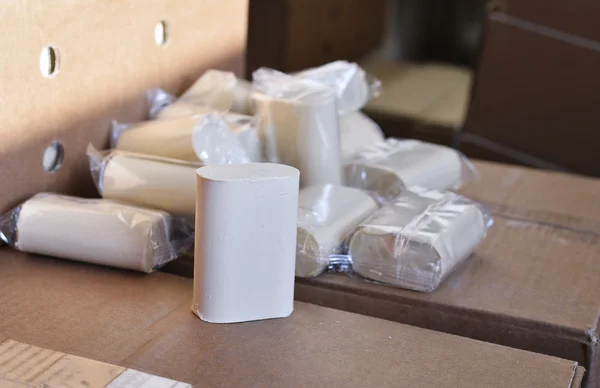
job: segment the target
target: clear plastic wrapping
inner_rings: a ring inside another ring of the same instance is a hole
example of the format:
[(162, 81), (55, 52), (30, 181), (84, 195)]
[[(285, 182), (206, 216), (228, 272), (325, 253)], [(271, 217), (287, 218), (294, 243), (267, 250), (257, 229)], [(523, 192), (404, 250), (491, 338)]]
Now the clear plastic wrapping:
[(328, 87), (315, 82), (286, 75), (270, 69), (259, 69), (254, 74), (254, 87), (253, 98), (259, 121), (259, 134), (263, 147), (265, 158), (270, 162), (286, 164), (298, 168), (301, 173), (301, 186), (318, 184), (341, 184), (343, 179), (342, 173), (339, 125), (334, 92)]
[(339, 120), (341, 136), (341, 145), (342, 159), (344, 164), (351, 163), (362, 148), (374, 145), (380, 142), (384, 141), (384, 134), (380, 127), (372, 120), (360, 111), (348, 113), (344, 115), (340, 115)]
[(215, 70), (208, 70), (181, 96), (179, 100), (199, 105), (207, 106), (222, 111), (230, 111), (235, 113), (246, 114), (250, 113), (250, 100), (251, 84), (247, 81), (237, 78), (234, 73)]
[(150, 119), (156, 119), (162, 110), (166, 107), (171, 105), (176, 99), (173, 95), (159, 88), (149, 89), (146, 93), (146, 97), (148, 105), (149, 110), (148, 115)]
[(355, 63), (340, 60), (318, 67), (305, 70), (294, 75), (298, 77), (308, 79), (325, 84), (334, 90), (336, 95), (338, 112), (344, 114), (360, 110), (372, 99), (379, 95), (381, 88), (381, 81), (366, 73), (360, 66)]
[(474, 249), (485, 237), (488, 229), (492, 224), (492, 217), (482, 206), (475, 202), (452, 192), (422, 191), (417, 193), (406, 191), (391, 203), (386, 205), (360, 224), (350, 240), (349, 248), (353, 271), (365, 278), (403, 288), (426, 292), (434, 291), (449, 274), (464, 260), (471, 254)]
[(195, 210), (195, 172), (202, 164), (116, 150), (98, 151), (90, 145), (87, 151), (92, 176), (100, 194), (104, 198), (118, 200), (156, 209), (164, 210), (176, 215), (194, 216)]
[(347, 185), (376, 193), (383, 199), (392, 199), (401, 193), (404, 187), (437, 190), (456, 189), (476, 177), (477, 172), (474, 166), (459, 152), (451, 148), (443, 146), (416, 140), (387, 139), (374, 145), (362, 148), (356, 155), (353, 161), (345, 164), (345, 177)]
[(300, 190), (299, 199), (296, 259), (296, 277), (310, 277), (319, 275), (328, 267), (330, 256), (347, 253), (344, 243), (354, 229), (362, 221), (378, 209), (377, 204), (369, 195), (359, 190), (347, 187), (334, 185), (308, 186)]
[[(248, 136), (248, 132), (256, 131), (256, 122), (244, 115), (241, 119), (228, 121), (222, 113), (210, 113), (206, 114), (167, 120), (159, 120), (128, 124), (113, 122), (111, 147), (116, 149), (147, 154), (188, 161), (198, 161), (204, 164), (236, 164), (247, 163), (251, 161), (246, 149), (240, 140)], [(251, 143), (252, 152), (256, 153), (257, 144)], [(237, 136), (232, 128), (235, 122)]]
[(6, 243), (22, 251), (90, 263), (127, 269), (149, 273), (182, 255), (191, 251), (193, 244), (193, 233), (184, 221), (173, 217), (162, 211), (145, 209), (103, 199), (85, 199), (50, 193), (40, 193), (0, 217), (0, 237)]

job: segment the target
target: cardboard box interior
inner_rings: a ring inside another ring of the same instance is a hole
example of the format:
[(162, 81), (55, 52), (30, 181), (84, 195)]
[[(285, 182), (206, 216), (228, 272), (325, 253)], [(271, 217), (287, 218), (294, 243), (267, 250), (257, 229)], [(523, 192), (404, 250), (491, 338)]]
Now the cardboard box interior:
[[(473, 98), (462, 135), (460, 148), (469, 156), (485, 159), (600, 176), (600, 164), (594, 162), (597, 156), (597, 146), (600, 142), (597, 129), (597, 91), (600, 87), (600, 79), (596, 76), (600, 63), (600, 43), (560, 33), (500, 13), (492, 13), (488, 19), (486, 36), (475, 81)], [(543, 15), (557, 12), (545, 4)], [(516, 9), (530, 9), (524, 5)], [(582, 2), (576, 1), (577, 5), (582, 8)], [(570, 16), (563, 19), (577, 20)], [(589, 8), (598, 8), (589, 3)], [(541, 55), (531, 55), (532, 51)]]
[(133, 369), (201, 386), (306, 386), (357, 387), (366, 384), (382, 387), (419, 386), (501, 387), (505, 386), (550, 387), (577, 387), (583, 371), (575, 362), (500, 346), (299, 302), (290, 318), (226, 325), (204, 323), (190, 312), (192, 280), (158, 272), (149, 276), (61, 260), (22, 254), (11, 250), (4, 250), (0, 262), (0, 316), (5, 317), (0, 323), (0, 343), (8, 339)]
[(472, 74), (470, 70), (457, 66), (433, 63), (391, 63), (373, 61), (362, 64), (366, 70), (382, 80), (382, 92), (380, 96), (369, 103), (364, 111), (382, 127), (386, 136), (414, 138), (453, 146), (465, 120), (470, 96)]

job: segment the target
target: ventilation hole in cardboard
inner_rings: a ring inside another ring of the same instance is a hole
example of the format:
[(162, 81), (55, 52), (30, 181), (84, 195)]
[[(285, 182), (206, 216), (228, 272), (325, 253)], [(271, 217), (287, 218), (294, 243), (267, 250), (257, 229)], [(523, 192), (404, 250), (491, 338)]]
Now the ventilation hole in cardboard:
[(156, 44), (159, 46), (165, 46), (169, 41), (169, 30), (167, 22), (163, 21), (161, 21), (155, 25), (154, 36)]
[(51, 46), (47, 46), (42, 49), (40, 56), (40, 70), (43, 76), (49, 78), (53, 77), (57, 75), (60, 67), (60, 58), (58, 49)]
[(42, 163), (45, 170), (52, 173), (59, 171), (62, 166), (64, 159), (64, 147), (60, 142), (54, 141), (44, 150)]

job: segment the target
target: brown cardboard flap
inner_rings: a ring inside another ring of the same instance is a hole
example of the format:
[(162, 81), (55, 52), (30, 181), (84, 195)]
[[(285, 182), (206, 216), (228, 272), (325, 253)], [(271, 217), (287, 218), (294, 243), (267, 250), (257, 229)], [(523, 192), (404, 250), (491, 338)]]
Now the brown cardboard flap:
[(461, 194), (483, 203), (493, 211), (504, 216), (520, 220), (553, 225), (559, 227), (569, 228), (579, 232), (600, 235), (600, 180), (586, 177), (562, 173), (522, 167), (506, 165), (476, 160), (474, 164), (480, 172), (480, 179), (469, 184), (459, 190)]
[(465, 125), (465, 132), (475, 135), (489, 142), (490, 146), (498, 144), (514, 156), (513, 160), (533, 165), (520, 155), (529, 155), (547, 165), (552, 164), (564, 169), (591, 175), (600, 175), (600, 165), (594, 162), (597, 158), (597, 146), (600, 142), (597, 127), (598, 91), (600, 87), (600, 79), (597, 75), (597, 70), (600, 66), (600, 45), (534, 30), (512, 23), (505, 15), (493, 14), (488, 21), (486, 37), (476, 78), (473, 99)]
[(0, 341), (10, 339), (57, 351), (135, 369), (200, 386), (276, 386), (387, 387), (410, 386), (502, 387), (506, 386), (549, 387), (569, 387), (575, 379), (575, 362), (485, 343), (372, 318), (297, 302), (291, 318), (246, 323), (221, 325), (203, 323), (189, 311), (192, 289), (192, 280), (161, 273), (142, 275), (49, 258), (30, 256), (3, 248), (0, 263)]
[[(248, 0), (226, 0), (198, 2), (193, 0), (74, 1), (9, 1), (2, 6), (2, 25), (0, 29), (0, 75), (1, 115), (0, 178), (5, 189), (0, 192), (0, 212), (39, 191), (58, 191), (86, 195), (94, 192), (88, 170), (84, 147), (90, 142), (100, 147), (106, 146), (111, 119), (133, 121), (145, 118), (144, 92), (147, 88), (160, 86), (179, 93), (209, 67), (231, 69), (242, 75), (246, 41)], [(48, 173), (42, 168), (42, 153), (52, 141), (59, 141), (64, 146), (64, 164), (58, 172)], [(47, 46), (55, 47), (58, 70), (52, 78), (45, 78), (39, 69), (42, 49)], [(166, 25), (168, 41), (163, 47), (155, 42), (155, 28), (162, 21)]]
[(330, 274), (311, 279), (297, 279), (296, 298), (300, 300), (464, 336), (575, 360), (586, 366), (594, 383), (598, 364), (597, 346), (600, 284), (597, 280), (600, 276), (600, 237), (549, 226), (497, 217), (495, 225), (487, 238), (472, 257), (444, 282), (438, 290), (432, 293), (419, 293), (362, 281), (342, 275)]

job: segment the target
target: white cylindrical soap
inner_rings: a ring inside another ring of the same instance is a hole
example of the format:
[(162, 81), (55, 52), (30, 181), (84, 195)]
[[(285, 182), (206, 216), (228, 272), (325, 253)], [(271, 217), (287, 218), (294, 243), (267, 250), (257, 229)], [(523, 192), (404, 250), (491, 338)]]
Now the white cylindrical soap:
[(302, 189), (299, 195), (298, 228), (296, 263), (296, 276), (301, 277), (317, 276), (327, 268), (330, 255), (346, 253), (341, 251), (345, 240), (362, 221), (378, 209), (376, 202), (363, 191), (348, 187), (333, 185), (322, 185), (318, 186), (309, 186)]
[(339, 126), (334, 92), (326, 86), (306, 80), (296, 79), (292, 77), (275, 76), (268, 79), (261, 79), (253, 98), (257, 114), (260, 118), (260, 134), (265, 156), (269, 161), (294, 166), (301, 171), (301, 186), (320, 184), (342, 184), (343, 179), (342, 172)]
[(114, 152), (104, 160), (100, 173), (98, 185), (100, 193), (104, 198), (120, 200), (148, 207), (165, 210), (171, 213), (179, 215), (193, 215), (195, 211), (195, 171), (200, 165), (196, 163), (189, 163), (161, 158), (155, 158), (123, 152)]
[(294, 167), (267, 163), (254, 164), (205, 166), (197, 170), (197, 199), (195, 249), (194, 288), (192, 311), (204, 321), (215, 323), (231, 323), (285, 317), (293, 312), (294, 280), (294, 270), (296, 251), (296, 225), (298, 206), (299, 172)]
[(16, 223), (17, 234), (15, 247), (21, 251), (109, 266), (145, 272), (150, 272), (155, 268), (173, 259), (175, 253), (170, 243), (171, 233), (171, 217), (165, 212), (131, 206), (108, 200), (78, 198), (48, 193), (41, 193), (22, 203)]

